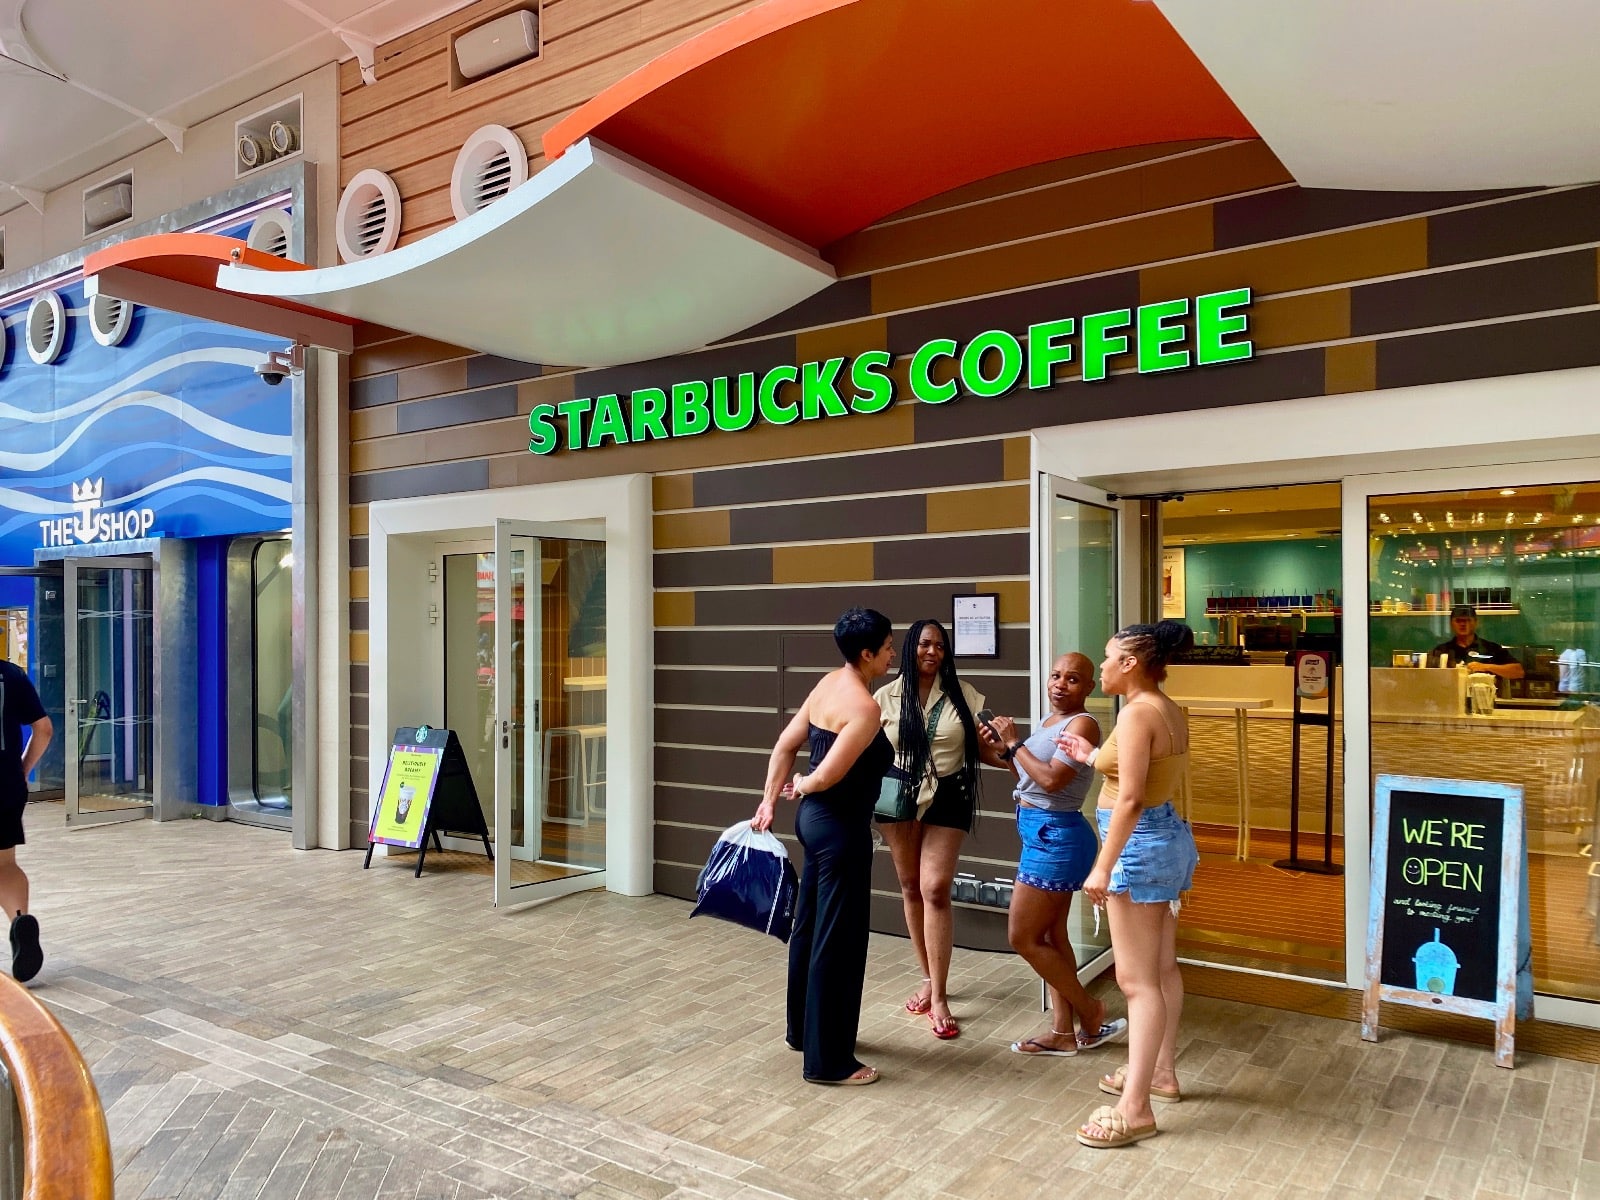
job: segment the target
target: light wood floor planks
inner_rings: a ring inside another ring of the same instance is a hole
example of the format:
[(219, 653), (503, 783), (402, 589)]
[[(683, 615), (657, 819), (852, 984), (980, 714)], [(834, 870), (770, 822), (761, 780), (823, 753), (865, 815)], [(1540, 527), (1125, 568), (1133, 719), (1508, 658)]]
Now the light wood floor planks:
[(282, 833), (212, 822), (141, 823), (66, 832), (59, 805), (31, 805), (21, 861), (33, 876), (47, 959), (35, 992), (60, 1015), (90, 1062), (109, 1115), (121, 1198), (353, 1200), (506, 1197), (658, 1200), (868, 1197), (895, 1200), (1349, 1198), (1385, 1195), (1484, 1200), (1600, 1196), (1600, 1124), (1594, 1104), (1596, 1066), (1523, 1054), (1514, 1073), (1494, 1068), (1485, 1049), (1392, 1032), (1365, 1046), (1354, 1024), (1196, 997), (1187, 1004), (1180, 1069), (1188, 1100), (1158, 1113), (1164, 1134), (1127, 1151), (1080, 1149), (1070, 1130), (1102, 1100), (1094, 1079), (1125, 1060), (1121, 1046), (1069, 1059), (1032, 1060), (1007, 1052), (1010, 1041), (1041, 1028), (1033, 978), (1014, 956), (957, 952), (952, 990), (963, 1037), (943, 1044), (900, 1006), (915, 982), (906, 941), (873, 937), (861, 1052), (885, 1077), (867, 1090), (809, 1087), (782, 1042), (783, 947), (710, 919), (689, 921), (683, 901), (587, 893), (519, 912), (494, 912), (482, 876), (360, 870), (360, 853), (293, 852)]

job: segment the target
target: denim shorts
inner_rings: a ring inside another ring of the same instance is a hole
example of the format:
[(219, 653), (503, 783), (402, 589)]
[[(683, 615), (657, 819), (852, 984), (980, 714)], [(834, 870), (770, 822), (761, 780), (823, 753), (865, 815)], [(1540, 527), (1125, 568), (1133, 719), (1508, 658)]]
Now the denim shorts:
[(1049, 811), (1020, 803), (1017, 807), (1017, 820), (1022, 849), (1015, 881), (1036, 889), (1054, 892), (1067, 892), (1079, 890), (1094, 864), (1099, 845), (1086, 818), (1079, 811)]
[[(1198, 854), (1190, 827), (1169, 803), (1145, 809), (1113, 869), (1109, 890), (1113, 893), (1126, 893), (1136, 903), (1177, 903), (1181, 894), (1192, 887)], [(1103, 839), (1108, 831), (1113, 810), (1101, 808), (1096, 810), (1098, 826)]]

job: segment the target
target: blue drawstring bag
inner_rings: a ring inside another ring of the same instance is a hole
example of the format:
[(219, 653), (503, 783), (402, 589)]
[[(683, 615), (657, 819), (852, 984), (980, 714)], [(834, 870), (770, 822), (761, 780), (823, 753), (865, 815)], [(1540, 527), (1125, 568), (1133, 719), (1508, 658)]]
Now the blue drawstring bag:
[(755, 832), (746, 820), (727, 829), (718, 839), (696, 883), (698, 901), (690, 916), (705, 914), (772, 935), (786, 944), (791, 934), (798, 887), (797, 874), (781, 841), (769, 832)]

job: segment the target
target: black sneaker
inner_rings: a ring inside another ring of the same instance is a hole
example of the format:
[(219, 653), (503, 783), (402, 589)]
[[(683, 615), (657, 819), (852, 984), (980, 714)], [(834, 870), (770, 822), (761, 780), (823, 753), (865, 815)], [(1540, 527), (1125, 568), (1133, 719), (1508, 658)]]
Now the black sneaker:
[(35, 917), (27, 913), (21, 913), (12, 921), (10, 929), (10, 939), (13, 953), (12, 976), (19, 982), (29, 981), (37, 975), (42, 966), (44, 957), (39, 940), (39, 923)]

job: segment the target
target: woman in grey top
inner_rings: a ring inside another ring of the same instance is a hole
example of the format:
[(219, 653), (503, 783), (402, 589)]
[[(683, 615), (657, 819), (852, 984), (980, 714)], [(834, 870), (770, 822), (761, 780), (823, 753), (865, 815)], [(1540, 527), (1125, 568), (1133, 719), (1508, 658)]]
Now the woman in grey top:
[(1097, 746), (1101, 737), (1096, 721), (1084, 711), (1084, 702), (1095, 686), (1093, 664), (1082, 654), (1068, 653), (1054, 662), (1046, 685), (1051, 709), (1025, 740), (1019, 737), (1013, 720), (996, 716), (982, 736), (1003, 745), (1017, 779), (1014, 791), (1022, 849), (1009, 914), (1009, 943), (1049, 985), (1053, 1019), (1049, 1030), (1011, 1044), (1013, 1053), (1066, 1057), (1120, 1038), (1126, 1031), (1126, 1020), (1107, 1021), (1106, 1005), (1088, 994), (1078, 981), (1076, 960), (1066, 927), (1072, 899), (1094, 864), (1099, 842), (1081, 810), (1093, 780), (1092, 767), (1074, 760), (1056, 746), (1056, 735), (1069, 730)]

